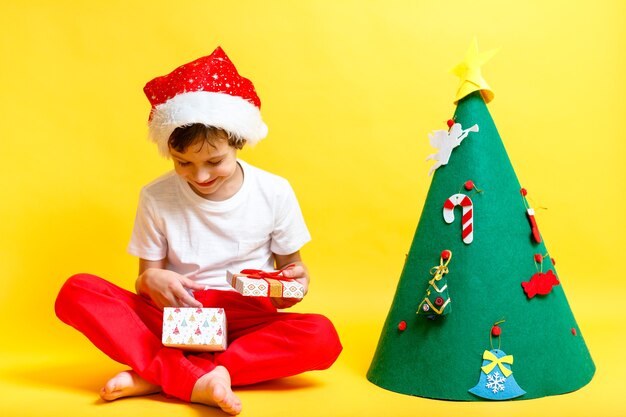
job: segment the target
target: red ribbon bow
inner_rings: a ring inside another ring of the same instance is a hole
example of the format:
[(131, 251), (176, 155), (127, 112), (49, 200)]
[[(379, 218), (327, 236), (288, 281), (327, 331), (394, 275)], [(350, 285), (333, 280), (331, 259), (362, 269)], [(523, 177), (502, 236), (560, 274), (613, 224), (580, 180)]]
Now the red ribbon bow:
[(265, 279), (263, 278), (273, 279), (281, 281), (288, 281), (293, 280), (282, 275), (283, 271), (295, 265), (291, 264), (280, 270), (269, 272), (257, 269), (245, 269), (240, 271), (240, 274), (248, 275), (249, 278), (254, 278)]

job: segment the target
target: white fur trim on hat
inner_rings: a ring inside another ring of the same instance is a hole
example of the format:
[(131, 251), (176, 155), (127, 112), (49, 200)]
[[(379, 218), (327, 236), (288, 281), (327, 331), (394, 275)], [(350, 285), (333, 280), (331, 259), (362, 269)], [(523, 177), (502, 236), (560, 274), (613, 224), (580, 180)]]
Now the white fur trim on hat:
[(217, 127), (246, 140), (248, 144), (254, 145), (267, 135), (268, 129), (261, 117), (260, 110), (255, 105), (240, 97), (227, 94), (202, 91), (198, 91), (179, 94), (154, 108), (149, 124), (149, 138), (157, 144), (160, 153), (166, 157), (170, 156), (168, 141), (171, 134), (176, 128), (197, 123)]

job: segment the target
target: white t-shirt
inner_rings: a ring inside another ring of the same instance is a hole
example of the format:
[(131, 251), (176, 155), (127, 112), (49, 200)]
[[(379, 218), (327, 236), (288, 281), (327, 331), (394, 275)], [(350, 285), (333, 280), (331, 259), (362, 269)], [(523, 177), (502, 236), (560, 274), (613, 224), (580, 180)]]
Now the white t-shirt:
[(199, 196), (192, 190), (187, 182), (172, 171), (160, 177), (142, 188), (134, 226), (128, 252), (137, 257), (154, 261), (167, 258), (167, 269), (177, 272), (213, 289), (233, 290), (226, 280), (226, 270), (237, 271), (247, 268), (269, 270), (274, 268), (273, 253), (284, 255), (296, 252), (311, 239), (294, 192), (287, 180), (238, 160), (244, 174), (243, 184), (236, 194), (224, 201), (210, 201)]

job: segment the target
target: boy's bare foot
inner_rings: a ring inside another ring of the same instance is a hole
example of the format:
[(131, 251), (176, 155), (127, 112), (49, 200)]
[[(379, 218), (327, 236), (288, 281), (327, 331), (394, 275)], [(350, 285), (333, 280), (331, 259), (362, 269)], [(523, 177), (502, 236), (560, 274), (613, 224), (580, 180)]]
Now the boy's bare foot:
[(191, 402), (200, 403), (211, 406), (220, 408), (225, 412), (232, 415), (236, 415), (240, 413), (242, 409), (242, 405), (240, 399), (232, 392), (230, 375), (227, 369), (222, 366), (217, 366), (215, 369), (201, 377), (196, 383), (193, 389), (191, 397)]
[(101, 398), (107, 401), (112, 401), (123, 397), (147, 395), (157, 393), (161, 391), (161, 387), (150, 383), (142, 378), (133, 371), (131, 370), (121, 372), (110, 379), (100, 391)]

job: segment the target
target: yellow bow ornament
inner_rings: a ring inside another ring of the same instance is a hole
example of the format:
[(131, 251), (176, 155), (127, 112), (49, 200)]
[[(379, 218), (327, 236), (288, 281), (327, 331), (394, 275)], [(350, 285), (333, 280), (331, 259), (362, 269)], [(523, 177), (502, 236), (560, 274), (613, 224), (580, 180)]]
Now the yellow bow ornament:
[(485, 350), (483, 354), (483, 359), (491, 361), (490, 363), (486, 365), (481, 367), (482, 371), (486, 374), (489, 374), (497, 365), (500, 369), (505, 377), (511, 376), (512, 371), (504, 366), (504, 363), (512, 365), (514, 359), (512, 355), (507, 355), (500, 358), (497, 357), (490, 351)]

